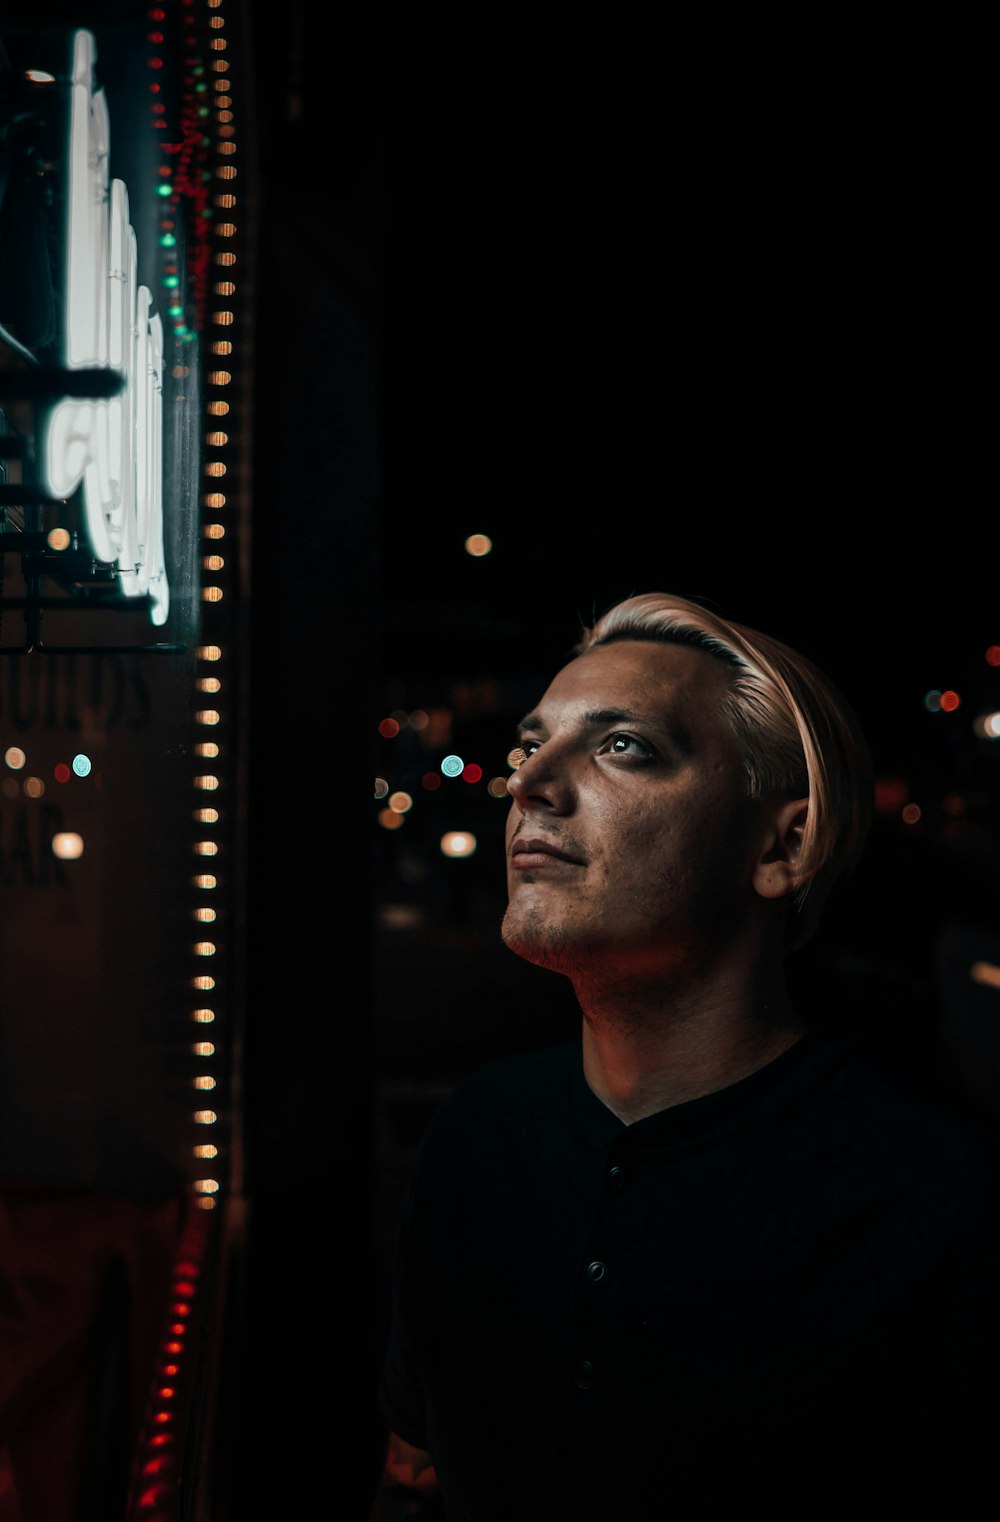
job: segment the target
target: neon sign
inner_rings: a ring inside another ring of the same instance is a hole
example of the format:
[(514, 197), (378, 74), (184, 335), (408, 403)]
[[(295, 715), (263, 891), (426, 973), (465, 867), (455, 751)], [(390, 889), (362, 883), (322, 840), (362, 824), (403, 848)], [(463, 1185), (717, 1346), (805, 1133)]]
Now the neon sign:
[(74, 35), (69, 136), (64, 355), (66, 369), (109, 368), (125, 380), (119, 395), (103, 400), (63, 399), (51, 412), (42, 456), (50, 495), (66, 499), (81, 486), (87, 536), (96, 559), (113, 567), (123, 595), (148, 598), (152, 623), (162, 626), (170, 608), (163, 548), (162, 449), (163, 326), (147, 287), (138, 283), (136, 235), (130, 223), (128, 195), (123, 180), (108, 181), (109, 117), (104, 91), (95, 87), (96, 42), (92, 33), (82, 29)]

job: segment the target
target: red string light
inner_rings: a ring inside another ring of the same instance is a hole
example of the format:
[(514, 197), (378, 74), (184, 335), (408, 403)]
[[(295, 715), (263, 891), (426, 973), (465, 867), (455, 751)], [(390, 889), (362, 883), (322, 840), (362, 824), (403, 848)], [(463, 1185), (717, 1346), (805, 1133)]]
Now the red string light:
[(177, 1438), (182, 1439), (190, 1403), (185, 1397), (196, 1374), (194, 1359), (184, 1359), (187, 1337), (182, 1337), (205, 1312), (198, 1289), (212, 1237), (213, 1218), (200, 1210), (193, 1192), (186, 1202), (186, 1216), (170, 1279), (165, 1328), (158, 1363), (161, 1369), (152, 1382), (139, 1444), (136, 1450), (130, 1508), (125, 1522), (156, 1522), (174, 1515), (180, 1477)]

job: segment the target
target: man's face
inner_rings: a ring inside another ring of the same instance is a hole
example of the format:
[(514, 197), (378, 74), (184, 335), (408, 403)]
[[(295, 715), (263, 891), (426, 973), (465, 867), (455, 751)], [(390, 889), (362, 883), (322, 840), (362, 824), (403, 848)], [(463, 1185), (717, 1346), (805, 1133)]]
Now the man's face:
[(512, 802), (506, 830), (508, 905), (503, 924), (504, 943), (528, 960), (570, 975), (583, 970), (653, 975), (709, 958), (740, 920), (753, 896), (751, 870), (760, 831), (761, 808), (746, 799), (739, 749), (720, 707), (727, 690), (727, 669), (715, 658), (686, 646), (631, 640), (594, 648), (561, 670), (520, 730), (526, 759), (508, 781)]

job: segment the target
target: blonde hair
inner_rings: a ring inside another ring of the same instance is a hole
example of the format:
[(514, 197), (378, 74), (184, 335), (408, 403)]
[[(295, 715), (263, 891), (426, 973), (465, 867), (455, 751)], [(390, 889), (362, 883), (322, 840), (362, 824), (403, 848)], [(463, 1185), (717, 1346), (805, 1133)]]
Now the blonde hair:
[(669, 593), (648, 593), (630, 597), (613, 606), (584, 631), (573, 653), (579, 655), (596, 646), (627, 639), (680, 643), (702, 651), (729, 666), (731, 681), (724, 712), (741, 749), (748, 798), (782, 795), (808, 798), (807, 816), (799, 852), (794, 909), (789, 925), (789, 949), (802, 944), (812, 933), (833, 882), (856, 864), (864, 846), (873, 810), (874, 776), (868, 747), (854, 713), (833, 683), (808, 659), (772, 637), (720, 617), (699, 604)]

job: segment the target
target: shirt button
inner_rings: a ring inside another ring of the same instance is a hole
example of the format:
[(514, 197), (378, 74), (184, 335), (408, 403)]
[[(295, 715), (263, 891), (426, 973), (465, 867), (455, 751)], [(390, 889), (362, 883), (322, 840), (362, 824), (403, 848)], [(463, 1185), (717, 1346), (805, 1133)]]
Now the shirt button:
[(577, 1363), (574, 1373), (574, 1383), (578, 1389), (588, 1389), (592, 1387), (595, 1377), (593, 1365), (587, 1360), (582, 1360)]
[(588, 1266), (586, 1270), (587, 1277), (591, 1284), (595, 1285), (600, 1285), (606, 1280), (608, 1273), (608, 1269), (607, 1264), (599, 1260), (594, 1260)]
[(615, 1165), (608, 1170), (607, 1179), (609, 1187), (616, 1192), (620, 1192), (625, 1188), (626, 1180), (625, 1170), (620, 1165)]

